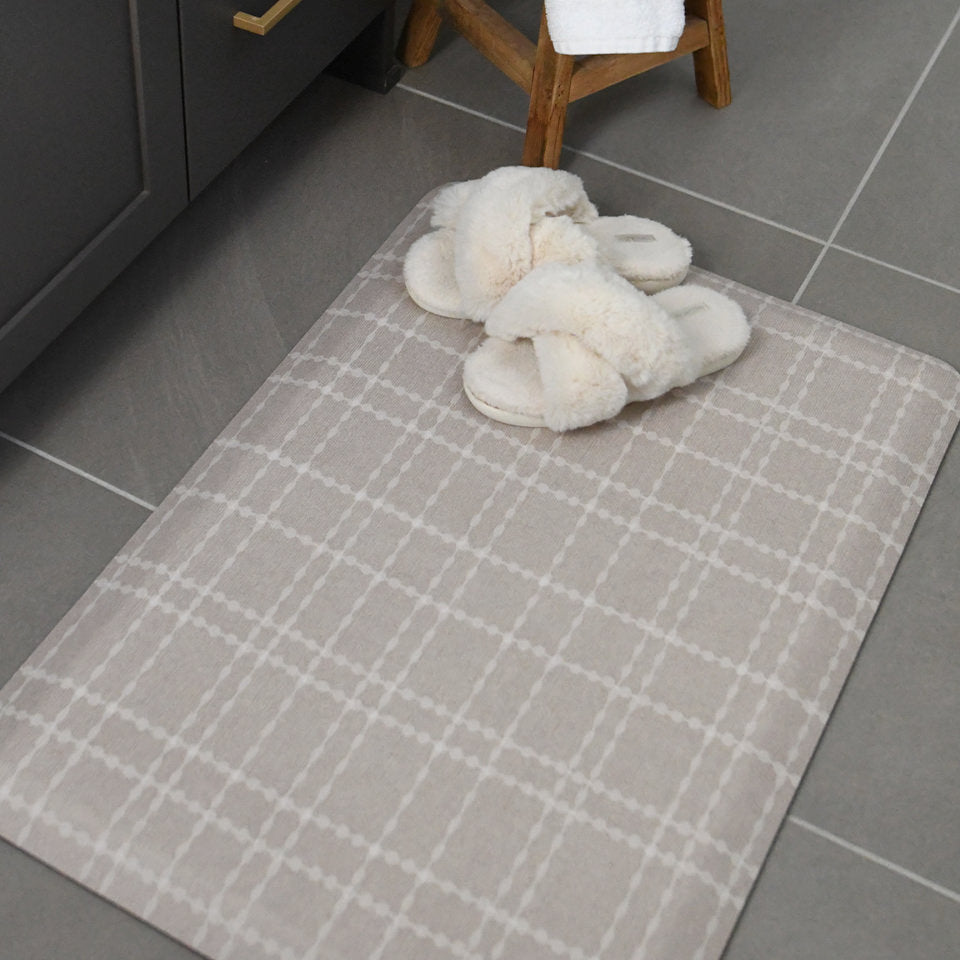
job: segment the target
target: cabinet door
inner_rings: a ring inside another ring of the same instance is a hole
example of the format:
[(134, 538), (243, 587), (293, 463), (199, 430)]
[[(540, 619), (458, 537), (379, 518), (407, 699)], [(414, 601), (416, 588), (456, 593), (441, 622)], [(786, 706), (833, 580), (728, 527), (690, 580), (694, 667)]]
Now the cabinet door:
[(191, 197), (195, 196), (389, 4), (392, 0), (303, 0), (263, 37), (233, 27), (233, 14), (241, 11), (260, 18), (273, 6), (273, 0), (181, 0), (184, 95)]
[(5, 19), (0, 41), (0, 388), (96, 296), (187, 202), (176, 0), (30, 0)]

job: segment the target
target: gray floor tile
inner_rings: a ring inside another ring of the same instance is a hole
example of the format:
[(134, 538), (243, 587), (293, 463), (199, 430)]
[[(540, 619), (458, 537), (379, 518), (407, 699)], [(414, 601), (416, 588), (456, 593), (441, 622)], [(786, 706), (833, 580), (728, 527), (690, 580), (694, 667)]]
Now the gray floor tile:
[(945, 960), (956, 955), (956, 946), (960, 939), (960, 904), (788, 822), (780, 834), (722, 960), (914, 960)]
[(0, 428), (155, 504), (163, 497), (415, 203), (431, 188), (449, 180), (473, 178), (509, 161), (520, 145), (519, 135), (400, 90), (383, 97), (331, 78), (322, 78), (180, 217), (0, 398)]
[(841, 251), (830, 249), (798, 303), (813, 310), (874, 332), (889, 339), (940, 358), (960, 369), (960, 294), (926, 282)]
[(148, 515), (149, 511), (5, 440), (0, 438), (0, 631), (0, 685), (10, 677)]
[[(907, 5), (888, 0), (871, 4), (869, 16), (856, 4), (831, 4), (829, 14), (789, 0), (726, 3), (725, 12), (734, 101), (719, 112), (696, 98), (690, 59), (684, 58), (570, 105), (565, 142), (813, 235), (825, 237), (831, 232), (957, 8), (950, 0), (923, 0)], [(525, 126), (527, 97), (459, 37), (443, 45), (426, 65), (407, 74), (404, 83), (506, 121)], [(534, 36), (540, 0), (510, 0), (495, 5)]]
[(0, 839), (0, 931), (0, 960), (153, 960), (190, 960), (200, 956), (15, 848)]
[(960, 619), (960, 513), (956, 508), (956, 492), (960, 484), (960, 441), (954, 441), (841, 697), (799, 791), (793, 809), (797, 815), (951, 889), (960, 891), (960, 819), (956, 808), (960, 789), (960, 648), (956, 626)]
[(840, 244), (960, 288), (960, 254), (957, 223), (960, 218), (960, 165), (957, 160), (960, 137), (960, 100), (956, 97), (960, 83), (960, 27), (953, 32), (838, 236)]

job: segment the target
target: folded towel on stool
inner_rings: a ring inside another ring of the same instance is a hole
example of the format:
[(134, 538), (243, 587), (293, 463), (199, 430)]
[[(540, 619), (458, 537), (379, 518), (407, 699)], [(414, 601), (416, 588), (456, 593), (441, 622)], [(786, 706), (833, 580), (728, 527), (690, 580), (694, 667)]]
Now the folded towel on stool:
[(559, 54), (578, 55), (601, 53), (661, 52), (674, 50), (684, 29), (685, 17), (683, 0), (545, 0), (547, 23), (555, 49)]

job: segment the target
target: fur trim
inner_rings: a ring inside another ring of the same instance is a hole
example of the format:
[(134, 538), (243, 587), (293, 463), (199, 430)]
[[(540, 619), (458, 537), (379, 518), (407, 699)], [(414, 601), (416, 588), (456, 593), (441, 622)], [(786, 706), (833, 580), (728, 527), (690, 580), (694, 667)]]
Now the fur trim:
[(580, 178), (566, 171), (518, 166), (497, 168), (480, 179), (449, 184), (437, 191), (432, 201), (432, 221), (439, 242), (432, 244), (416, 241), (408, 255), (418, 260), (416, 267), (405, 272), (411, 297), (424, 308), (443, 316), (464, 317), (483, 322), (505, 293), (538, 265), (550, 262), (572, 264), (596, 260), (625, 277), (638, 289), (653, 293), (681, 282), (690, 266), (690, 244), (661, 223), (634, 216), (601, 217), (587, 197)]
[(532, 224), (530, 228), (531, 258), (533, 266), (553, 262), (572, 264), (596, 260), (598, 255), (598, 245), (595, 239), (569, 216), (549, 216)]
[[(456, 278), (462, 294), (464, 307), (474, 319), (483, 320), (503, 295), (535, 266), (531, 227), (548, 217), (567, 217), (573, 223), (596, 219), (597, 211), (586, 195), (580, 178), (564, 171), (541, 168), (501, 168), (481, 179), (476, 189), (461, 207), (456, 232), (455, 261)], [(558, 230), (551, 238), (554, 243), (561, 235)]]
[(488, 318), (486, 328), (489, 335), (508, 340), (537, 337), (543, 334), (561, 332), (574, 336), (622, 375), (639, 398), (650, 398), (694, 377), (697, 365), (676, 324), (662, 306), (636, 289), (619, 275), (594, 263), (571, 265), (550, 263), (539, 266), (509, 291)]
[(431, 225), (438, 228), (449, 227), (455, 227), (459, 215), (463, 205), (476, 189), (476, 181), (466, 181), (449, 184), (436, 193), (431, 202), (432, 215), (431, 220)]
[(627, 401), (627, 388), (623, 379), (612, 366), (572, 335), (563, 333), (552, 333), (536, 337), (533, 341), (543, 393), (543, 416), (546, 426), (555, 431), (566, 431), (608, 419), (618, 413)]
[(523, 426), (546, 426), (561, 432), (608, 419), (630, 402), (649, 400), (728, 365), (741, 354), (750, 333), (742, 308), (731, 298), (704, 287), (689, 284), (647, 297), (609, 268), (595, 263), (566, 264), (548, 263), (539, 266), (517, 283), (491, 312), (487, 322), (488, 340), (466, 361), (463, 386), (474, 407), (496, 420)]

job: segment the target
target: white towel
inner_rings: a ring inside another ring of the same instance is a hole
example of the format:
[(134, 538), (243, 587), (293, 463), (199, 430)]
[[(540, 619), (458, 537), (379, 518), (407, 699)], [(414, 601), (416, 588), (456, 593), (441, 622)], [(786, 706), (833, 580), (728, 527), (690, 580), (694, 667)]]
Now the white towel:
[(684, 0), (545, 0), (548, 27), (556, 52), (569, 55), (584, 55), (598, 53), (627, 53), (673, 51), (685, 27)]

